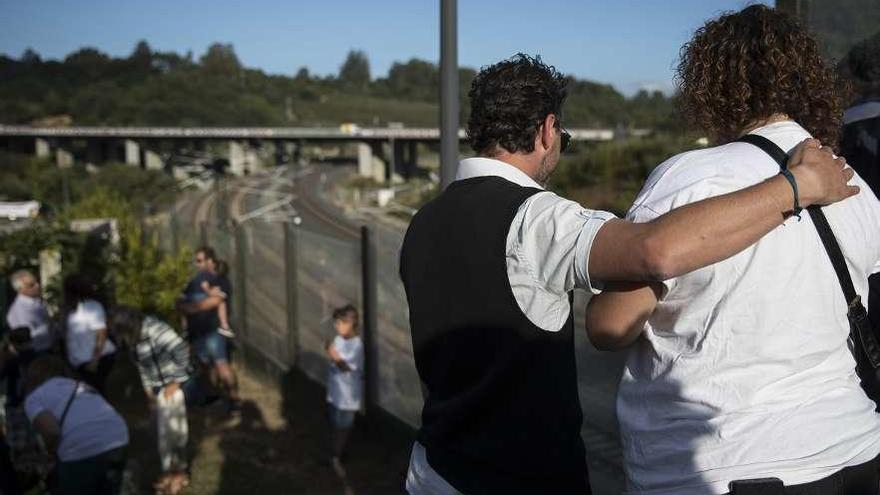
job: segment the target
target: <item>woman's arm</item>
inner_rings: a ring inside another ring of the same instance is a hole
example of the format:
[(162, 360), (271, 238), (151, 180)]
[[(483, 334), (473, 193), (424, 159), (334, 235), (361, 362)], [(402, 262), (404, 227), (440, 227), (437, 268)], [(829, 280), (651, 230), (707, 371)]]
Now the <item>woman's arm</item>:
[(655, 308), (663, 290), (662, 284), (630, 283), (610, 283), (603, 292), (592, 297), (587, 307), (585, 324), (588, 337), (593, 346), (600, 350), (616, 350), (629, 346), (637, 339)]
[(61, 437), (60, 425), (55, 417), (48, 411), (43, 411), (33, 418), (32, 423), (35, 429), (42, 439), (48, 452), (53, 456), (57, 456), (57, 449), (59, 445)]
[[(638, 224), (620, 220), (609, 220), (597, 233), (590, 252), (588, 270), (591, 280), (607, 281), (662, 280), (675, 277), (728, 258), (753, 244), (785, 220), (793, 208), (793, 189), (783, 176), (778, 175), (761, 183), (741, 190), (682, 206), (646, 223)], [(790, 159), (790, 168), (798, 183), (800, 205), (827, 204), (842, 200), (858, 193), (858, 187), (846, 185), (853, 175), (842, 158), (834, 158), (830, 151), (819, 147), (818, 141), (809, 139), (797, 146)]]

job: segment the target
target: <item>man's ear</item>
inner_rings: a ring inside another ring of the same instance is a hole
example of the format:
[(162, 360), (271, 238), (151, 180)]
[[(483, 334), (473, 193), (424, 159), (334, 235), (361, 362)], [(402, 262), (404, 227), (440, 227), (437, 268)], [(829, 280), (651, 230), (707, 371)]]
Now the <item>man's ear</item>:
[(540, 145), (545, 152), (551, 149), (555, 140), (555, 132), (556, 116), (551, 113), (546, 116), (542, 124), (539, 128), (539, 132), (536, 141), (536, 145)]

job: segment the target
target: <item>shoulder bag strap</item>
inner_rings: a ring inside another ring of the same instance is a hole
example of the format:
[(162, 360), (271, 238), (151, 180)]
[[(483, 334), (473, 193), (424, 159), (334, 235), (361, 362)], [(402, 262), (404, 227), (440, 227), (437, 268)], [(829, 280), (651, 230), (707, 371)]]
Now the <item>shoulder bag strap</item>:
[(147, 340), (149, 346), (151, 359), (156, 369), (163, 387), (167, 384), (164, 376), (158, 359), (155, 353), (153, 341), (152, 337), (148, 335)]
[(59, 431), (63, 433), (63, 427), (65, 420), (70, 408), (72, 403), (76, 397), (77, 393), (80, 383), (79, 381), (75, 381), (73, 389), (67, 401), (59, 422)]
[[(852, 335), (852, 339), (858, 339), (862, 346), (865, 353), (873, 368), (880, 368), (880, 347), (874, 334), (866, 323), (867, 314), (860, 297), (856, 292), (842, 252), (830, 226), (822, 210), (819, 206), (814, 205), (806, 208), (813, 222), (836, 274), (848, 307), (848, 318), (851, 323), (851, 329), (857, 330), (857, 335)], [(765, 137), (753, 134), (747, 134), (736, 140), (756, 146), (772, 157), (779, 165), (781, 169), (787, 169), (788, 155), (777, 145)]]

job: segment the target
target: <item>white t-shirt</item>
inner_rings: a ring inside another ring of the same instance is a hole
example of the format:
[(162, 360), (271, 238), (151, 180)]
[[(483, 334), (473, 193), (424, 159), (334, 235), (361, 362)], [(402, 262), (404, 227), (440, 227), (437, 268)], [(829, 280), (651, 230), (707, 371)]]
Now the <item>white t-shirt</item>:
[(33, 349), (36, 351), (44, 351), (49, 349), (52, 344), (52, 340), (49, 328), (49, 315), (44, 303), (41, 299), (32, 297), (19, 293), (10, 307), (7, 314), (7, 322), (11, 330), (23, 326), (29, 328)]
[[(788, 485), (816, 481), (848, 466), (869, 461), (880, 452), (880, 417), (860, 387), (848, 341), (847, 305), (826, 252), (806, 211), (801, 221), (793, 217), (751, 247), (729, 259), (666, 282), (666, 292), (648, 322), (642, 337), (630, 352), (620, 385), (617, 407), (630, 494), (726, 494), (730, 480), (778, 476)], [(634, 221), (645, 222), (676, 207), (753, 185), (777, 174), (780, 168), (767, 154), (749, 143), (732, 143), (722, 146), (685, 153), (667, 160), (652, 173), (629, 214)], [(869, 275), (880, 270), (880, 203), (861, 178), (854, 178), (862, 193), (823, 209), (844, 253), (857, 292), (867, 301)], [(788, 151), (810, 135), (794, 122), (781, 122), (753, 130)]]
[[(95, 344), (97, 331), (107, 327), (105, 312), (101, 304), (93, 300), (86, 300), (78, 304), (76, 310), (68, 315), (67, 322), (66, 345), (69, 363), (75, 368), (87, 363), (92, 360)], [(101, 357), (114, 353), (116, 349), (112, 342), (107, 338), (101, 353)]]
[(362, 340), (359, 336), (346, 339), (338, 335), (332, 340), (332, 345), (349, 367), (351, 371), (343, 372), (332, 362), (328, 368), (327, 391), (327, 402), (342, 410), (360, 410), (363, 393), (363, 378), (364, 352)]
[[(128, 431), (125, 421), (104, 399), (99, 393), (81, 382), (77, 389), (76, 396), (71, 403), (64, 421), (58, 452), (59, 459), (64, 462), (86, 459), (128, 444), (129, 440)], [(60, 422), (65, 407), (73, 392), (75, 381), (68, 378), (56, 377), (50, 379), (35, 389), (25, 400), (25, 413), (31, 422), (42, 412), (47, 411)]]

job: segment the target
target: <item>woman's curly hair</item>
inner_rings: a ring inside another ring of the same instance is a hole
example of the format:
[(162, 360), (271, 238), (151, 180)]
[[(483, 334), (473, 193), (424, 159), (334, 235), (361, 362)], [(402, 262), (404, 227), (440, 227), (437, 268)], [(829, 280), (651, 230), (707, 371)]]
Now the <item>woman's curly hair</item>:
[(495, 155), (500, 147), (511, 153), (522, 152), (528, 153), (533, 151), (537, 130), (548, 114), (555, 114), (559, 122), (563, 103), (567, 95), (568, 80), (553, 67), (543, 63), (539, 57), (532, 57), (519, 53), (513, 57), (482, 69), (474, 78), (469, 94), (471, 110), (467, 126), (467, 136), (472, 148), (480, 155), (489, 156)]
[(720, 143), (733, 141), (748, 128), (778, 113), (785, 113), (827, 146), (837, 146), (842, 109), (841, 86), (836, 75), (823, 60), (817, 43), (797, 20), (782, 12), (762, 5), (752, 5), (739, 12), (727, 14), (706, 23), (682, 49), (677, 75), (681, 111), (691, 124), (707, 132)]

